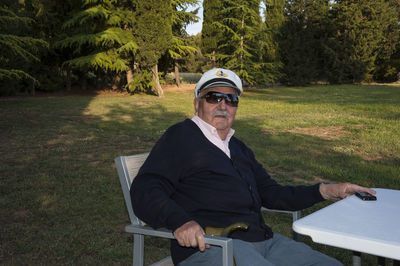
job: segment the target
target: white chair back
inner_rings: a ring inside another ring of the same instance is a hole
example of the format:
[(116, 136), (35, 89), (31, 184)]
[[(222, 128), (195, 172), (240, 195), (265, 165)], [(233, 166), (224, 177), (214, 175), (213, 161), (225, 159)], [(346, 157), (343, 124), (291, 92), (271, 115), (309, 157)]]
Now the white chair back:
[(132, 224), (143, 224), (143, 222), (138, 219), (134, 213), (131, 202), (130, 192), (130, 188), (133, 180), (136, 176), (140, 168), (148, 157), (149, 153), (141, 153), (143, 154), (138, 154), (130, 156), (120, 156), (115, 159), (116, 166), (124, 197), (129, 216)]

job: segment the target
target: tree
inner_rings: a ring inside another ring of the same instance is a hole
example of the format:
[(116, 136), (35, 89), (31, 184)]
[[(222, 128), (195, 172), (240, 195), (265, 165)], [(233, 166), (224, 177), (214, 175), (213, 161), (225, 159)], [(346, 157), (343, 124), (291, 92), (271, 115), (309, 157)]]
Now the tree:
[(223, 42), (219, 43), (217, 49), (217, 60), (222, 66), (233, 70), (245, 81), (251, 84), (253, 84), (255, 80), (255, 74), (259, 68), (257, 61), (256, 54), (259, 48), (258, 41), (256, 37), (260, 29), (261, 18), (259, 12), (259, 0), (241, 0), (237, 1), (231, 0), (224, 0), (222, 10), (220, 11), (223, 18), (219, 21), (214, 21), (214, 25), (223, 32)]
[(139, 46), (139, 52), (136, 57), (138, 62), (139, 67), (138, 72), (147, 71), (151, 68), (152, 79), (156, 88), (156, 92), (160, 97), (164, 95), (159, 81), (158, 68), (158, 61), (170, 46), (172, 38), (172, 14), (171, 1), (148, 0), (146, 1), (138, 1), (135, 17), (135, 23), (133, 29), (136, 40)]
[(168, 49), (168, 53), (169, 57), (173, 59), (175, 78), (176, 84), (179, 88), (180, 87), (179, 66), (179, 60), (188, 55), (197, 52), (196, 48), (190, 45), (189, 40), (186, 38), (182, 36), (177, 36), (173, 35), (171, 45)]
[(285, 4), (285, 0), (264, 0), (265, 6), (265, 11), (264, 11), (266, 30), (267, 40), (267, 44), (266, 59), (273, 61), (279, 60), (279, 54), (278, 49), (279, 45), (278, 42), (280, 34), (280, 31), (285, 21), (285, 15), (284, 10)]
[[(21, 7), (17, 4), (13, 5), (10, 4), (0, 7), (0, 82), (0, 94), (7, 95), (18, 92), (23, 87), (19, 87), (24, 85), (31, 88), (31, 93), (35, 95), (35, 87), (41, 85), (38, 79), (32, 75), (32, 68), (34, 64), (41, 63), (40, 55), (42, 50), (46, 50), (48, 47), (48, 43), (40, 39), (32, 37), (29, 30), (34, 21), (30, 18), (16, 13), (21, 11)], [(24, 82), (30, 85), (27, 86)]]
[(374, 73), (374, 80), (380, 82), (396, 82), (400, 81), (400, 43), (398, 43), (396, 49), (393, 53), (389, 58), (380, 58), (379, 56), (375, 62), (376, 66), (373, 73)]
[(262, 84), (274, 83), (278, 81), (282, 78), (282, 63), (279, 51), (279, 41), (281, 38), (281, 30), (285, 20), (284, 5), (285, 7), (285, 0), (268, 0), (264, 1), (265, 6), (264, 13), (265, 21), (262, 25), (259, 36), (257, 39), (260, 40), (261, 61), (260, 63), (261, 67), (260, 71), (257, 71), (256, 79), (257, 83)]
[(138, 47), (134, 40), (132, 32), (127, 29), (126, 25), (132, 24), (132, 15), (126, 10), (121, 9), (113, 0), (99, 0), (95, 1), (89, 0), (83, 1), (83, 9), (73, 14), (72, 18), (66, 21), (63, 25), (63, 30), (69, 30), (70, 34), (61, 40), (55, 43), (56, 47), (69, 51), (72, 57), (64, 62), (63, 66), (68, 72), (72, 69), (77, 69), (86, 74), (89, 71), (94, 71), (97, 75), (99, 80), (103, 73), (112, 72), (121, 72), (130, 70), (130, 62), (126, 55), (132, 54), (136, 53)]
[(395, 49), (395, 44), (398, 39), (398, 13), (396, 13), (396, 9), (391, 6), (390, 1), (384, 0), (371, 1), (367, 0), (339, 0), (333, 6), (333, 14), (335, 21), (336, 29), (336, 33), (335, 37), (338, 41), (336, 47), (333, 47), (335, 58), (334, 56), (331, 68), (332, 70), (330, 78), (331, 82), (360, 82), (366, 80), (371, 80), (378, 54), (391, 55)]
[(216, 67), (216, 54), (219, 44), (219, 42), (223, 39), (222, 36), (223, 33), (221, 28), (217, 27), (214, 22), (222, 20), (222, 15), (220, 12), (223, 7), (223, 0), (203, 0), (203, 18), (201, 38), (201, 50), (205, 56), (209, 57), (212, 67)]
[(392, 82), (400, 80), (400, 11), (400, 2), (396, 0), (388, 0), (387, 3), (389, 7), (386, 11), (382, 24), (386, 24), (389, 25), (385, 28), (385, 32), (383, 34), (384, 37), (379, 45), (379, 51), (377, 57), (375, 61), (375, 66), (373, 72), (373, 76), (376, 81), (388, 82)]
[(201, 33), (196, 34), (198, 35), (190, 36), (188, 37), (188, 41), (190, 44), (190, 46), (195, 47), (196, 51), (195, 53), (191, 53), (184, 56), (181, 64), (180, 65), (181, 69), (187, 72), (196, 73), (201, 73), (209, 69), (208, 65), (210, 62), (203, 54), (201, 50), (201, 44), (202, 40), (201, 37)]
[(330, 5), (328, 0), (318, 0), (312, 1), (303, 0), (299, 1), (286, 1), (285, 9), (286, 11), (286, 19), (280, 30), (279, 39), (279, 52), (283, 65), (283, 69), (285, 77), (284, 82), (295, 85), (305, 85), (324, 78), (325, 60), (324, 49), (327, 45), (329, 37), (332, 33), (330, 26), (331, 21), (329, 15)]
[(199, 2), (196, 0), (172, 0), (172, 6), (173, 10), (172, 17), (172, 38), (171, 45), (168, 49), (168, 54), (174, 63), (174, 70), (176, 83), (178, 87), (180, 87), (179, 66), (179, 60), (188, 55), (196, 52), (196, 48), (191, 45), (189, 40), (188, 35), (185, 30), (187, 25), (192, 22), (198, 22), (198, 17), (196, 16), (198, 9), (193, 12), (186, 12), (187, 8), (192, 5), (195, 5)]
[[(41, 57), (41, 64), (36, 66), (37, 76), (41, 83), (40, 90), (52, 91), (62, 89), (64, 80), (65, 72), (61, 70), (60, 65), (68, 59), (68, 55), (55, 51), (53, 43), (61, 38), (65, 37), (62, 27), (63, 23), (70, 18), (70, 15), (73, 10), (81, 7), (81, 0), (75, 0), (55, 1), (51, 0), (24, 0), (25, 8), (28, 12), (31, 18), (35, 20), (32, 30), (36, 36), (44, 40), (49, 43), (49, 51)], [(71, 88), (71, 85), (67, 83), (67, 88)]]

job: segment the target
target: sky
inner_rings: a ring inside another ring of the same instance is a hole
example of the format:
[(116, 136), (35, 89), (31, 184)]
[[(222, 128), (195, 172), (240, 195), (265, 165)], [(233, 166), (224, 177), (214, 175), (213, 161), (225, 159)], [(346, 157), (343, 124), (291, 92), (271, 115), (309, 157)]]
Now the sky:
[[(200, 18), (198, 23), (192, 23), (187, 26), (186, 31), (187, 31), (189, 35), (195, 35), (200, 32), (201, 32), (202, 26), (203, 16), (203, 12), (202, 1), (199, 1), (199, 5), (200, 8), (197, 15)], [(197, 8), (199, 6), (196, 6), (188, 9), (188, 11), (191, 11)]]

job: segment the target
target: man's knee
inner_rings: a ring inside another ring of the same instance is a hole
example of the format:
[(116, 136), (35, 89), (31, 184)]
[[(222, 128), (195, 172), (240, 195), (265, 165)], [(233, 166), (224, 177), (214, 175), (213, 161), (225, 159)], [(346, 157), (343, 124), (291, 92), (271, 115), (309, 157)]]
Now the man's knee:
[(273, 244), (272, 244), (268, 255), (267, 253), (267, 258), (275, 264), (278, 265), (323, 265), (336, 266), (343, 265), (341, 262), (318, 251), (313, 249), (309, 246), (304, 243), (295, 241), (294, 240), (278, 234), (274, 234)]
[(201, 266), (222, 266), (222, 248), (217, 246), (212, 246), (208, 249), (207, 249), (203, 252), (199, 251), (195, 253), (178, 264), (178, 266), (194, 266), (192, 265)]

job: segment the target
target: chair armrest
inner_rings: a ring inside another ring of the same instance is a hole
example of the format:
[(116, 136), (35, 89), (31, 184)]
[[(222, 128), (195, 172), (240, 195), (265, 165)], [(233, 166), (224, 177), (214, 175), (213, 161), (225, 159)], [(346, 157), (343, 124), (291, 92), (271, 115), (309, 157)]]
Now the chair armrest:
[(267, 211), (283, 213), (292, 214), (293, 220), (293, 222), (301, 218), (301, 211), (288, 211), (284, 210), (270, 209), (263, 207), (260, 209), (263, 211)]
[[(233, 266), (233, 243), (232, 239), (228, 238), (220, 237), (205, 235), (205, 243), (211, 245), (220, 246), (222, 249), (222, 256), (223, 266)], [(158, 229), (154, 229), (149, 226), (137, 225), (129, 225), (125, 227), (125, 231), (129, 233), (159, 237), (172, 239), (176, 239), (175, 238), (170, 230), (164, 228)]]
[(125, 227), (125, 231), (129, 233), (139, 234), (153, 236), (165, 238), (174, 239), (174, 237), (171, 231), (163, 228), (159, 229), (154, 229), (149, 226), (135, 225), (129, 225)]
[[(270, 209), (263, 207), (262, 206), (261, 211), (268, 211), (282, 213), (292, 214), (292, 221), (294, 222), (299, 219), (301, 218), (301, 211), (288, 211), (284, 210)], [(293, 230), (292, 231), (293, 239), (299, 242), (301, 241), (301, 238), (299, 234)]]

